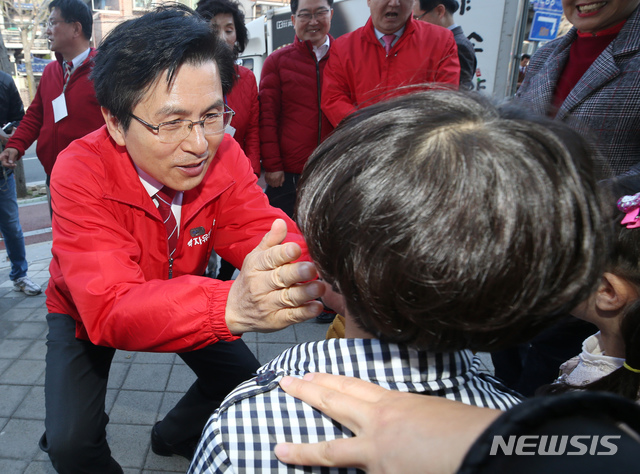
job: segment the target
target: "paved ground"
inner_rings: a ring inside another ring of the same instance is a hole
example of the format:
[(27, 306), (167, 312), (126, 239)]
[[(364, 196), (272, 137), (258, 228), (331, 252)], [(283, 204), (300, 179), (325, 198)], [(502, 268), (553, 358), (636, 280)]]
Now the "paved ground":
[[(0, 474), (55, 473), (46, 455), (38, 449), (37, 443), (44, 429), (44, 386), (46, 323), (45, 295), (30, 297), (13, 291), (9, 276), (9, 264), (6, 260), (6, 253), (3, 249), (0, 253)], [(183, 458), (167, 458), (157, 456), (150, 451), (150, 430), (155, 422), (162, 419), (196, 378), (178, 356), (170, 354), (131, 353), (118, 350), (112, 366), (107, 397), (107, 412), (110, 417), (107, 433), (114, 457), (120, 462), (126, 473), (184, 473), (189, 465)], [(323, 339), (327, 326), (308, 322), (271, 334), (246, 334), (244, 339), (261, 363), (267, 362), (286, 348), (301, 342)], [(35, 282), (45, 287), (48, 280), (51, 242), (27, 245), (27, 255), (30, 265), (29, 274)], [(489, 359), (484, 357), (487, 371), (492, 370)]]

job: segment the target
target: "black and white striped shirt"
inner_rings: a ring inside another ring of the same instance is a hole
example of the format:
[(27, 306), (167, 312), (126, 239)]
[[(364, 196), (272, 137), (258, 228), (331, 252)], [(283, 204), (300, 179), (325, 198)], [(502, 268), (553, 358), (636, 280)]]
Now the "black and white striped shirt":
[(273, 449), (278, 442), (310, 443), (353, 436), (349, 430), (313, 408), (288, 395), (279, 388), (278, 382), (285, 375), (300, 377), (309, 372), (319, 372), (351, 376), (375, 383), (388, 389), (434, 395), (460, 401), (467, 404), (505, 410), (522, 400), (519, 395), (509, 390), (492, 377), (479, 371), (480, 361), (469, 351), (442, 353), (416, 350), (405, 346), (385, 343), (375, 339), (333, 339), (294, 346), (258, 370), (258, 376), (240, 385), (231, 392), (208, 421), (188, 473), (225, 473), (358, 472), (354, 469), (305, 468), (283, 464), (274, 456)]

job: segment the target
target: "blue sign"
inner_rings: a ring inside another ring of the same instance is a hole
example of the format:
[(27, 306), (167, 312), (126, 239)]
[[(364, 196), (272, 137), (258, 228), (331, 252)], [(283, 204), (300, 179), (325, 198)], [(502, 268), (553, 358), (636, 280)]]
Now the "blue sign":
[[(32, 69), (34, 73), (43, 73), (45, 66), (53, 60), (42, 59), (37, 57), (32, 57)], [(26, 74), (26, 64), (23, 62), (17, 65), (17, 71), (23, 74)]]
[(533, 0), (533, 7), (535, 11), (543, 10), (557, 12), (563, 12), (561, 0)]
[(560, 13), (558, 13), (547, 11), (535, 11), (533, 20), (529, 36), (529, 41), (549, 41), (555, 39), (557, 36), (562, 16)]

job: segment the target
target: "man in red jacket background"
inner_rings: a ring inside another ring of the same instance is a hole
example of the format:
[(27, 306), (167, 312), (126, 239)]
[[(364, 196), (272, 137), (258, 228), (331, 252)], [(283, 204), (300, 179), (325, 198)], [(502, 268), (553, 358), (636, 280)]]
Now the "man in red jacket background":
[(283, 210), (291, 217), (295, 207), (297, 183), (307, 160), (313, 151), (334, 128), (321, 111), (321, 93), (324, 69), (334, 40), (329, 34), (333, 12), (332, 8), (333, 0), (291, 0), (291, 17), (296, 35), (293, 43), (274, 52), (267, 58), (262, 69), (260, 85), (260, 125), (261, 155), (267, 186), (266, 191), (270, 204)]
[(365, 26), (342, 36), (336, 40), (326, 68), (322, 93), (322, 110), (334, 126), (358, 108), (367, 106), (389, 97), (407, 93), (399, 88), (410, 85), (435, 83), (446, 84), (457, 89), (459, 84), (460, 68), (455, 40), (451, 31), (441, 27), (414, 20), (412, 16), (413, 0), (367, 0), (371, 15)]
[(95, 130), (104, 125), (104, 120), (89, 76), (96, 51), (90, 45), (93, 18), (87, 4), (79, 0), (53, 0), (49, 5), (50, 14), (46, 33), (50, 43), (50, 49), (55, 52), (56, 60), (46, 66), (34, 98), (19, 126), (0, 155), (0, 160), (5, 167), (14, 168), (17, 161), (33, 143), (37, 139), (36, 153), (46, 172), (48, 186), (54, 164), (59, 153), (73, 141)]
[[(303, 254), (303, 239), (293, 222), (281, 211), (270, 207), (249, 162), (236, 141), (223, 132), (233, 113), (223, 103), (234, 76), (232, 53), (198, 14), (180, 5), (160, 9), (118, 25), (102, 43), (96, 56), (92, 77), (106, 126), (72, 143), (59, 157), (51, 178), (53, 245), (47, 296), (48, 324), (45, 388), (45, 433), (39, 442), (58, 472), (122, 473), (122, 468), (111, 456), (106, 436), (105, 395), (114, 350), (176, 352), (197, 375), (197, 380), (172, 410), (151, 429), (151, 448), (157, 455), (168, 456), (175, 454), (190, 458), (207, 418), (235, 385), (251, 377), (260, 364), (239, 337), (246, 331), (272, 331), (315, 316), (323, 309), (316, 299), (324, 292), (312, 262), (295, 262)], [(234, 282), (202, 277), (212, 250), (242, 270)]]

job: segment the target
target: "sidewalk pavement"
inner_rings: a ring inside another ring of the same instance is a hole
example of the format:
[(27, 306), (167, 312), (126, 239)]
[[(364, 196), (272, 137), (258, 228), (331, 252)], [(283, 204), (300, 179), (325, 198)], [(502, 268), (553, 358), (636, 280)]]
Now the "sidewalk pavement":
[[(38, 441), (44, 430), (44, 380), (47, 328), (45, 298), (44, 294), (27, 298), (22, 292), (14, 292), (9, 276), (9, 265), (6, 259), (6, 251), (0, 251), (0, 474), (56, 474), (46, 454), (39, 450)], [(194, 373), (174, 354), (160, 354), (117, 351), (112, 364), (106, 400), (106, 411), (110, 418), (107, 434), (114, 458), (122, 465), (126, 474), (155, 473), (185, 473), (189, 463), (181, 457), (159, 457), (150, 450), (150, 431), (155, 422), (161, 420), (195, 380)], [(310, 321), (270, 334), (245, 334), (244, 340), (261, 363), (266, 363), (285, 349), (297, 343), (323, 339), (328, 326)], [(44, 289), (49, 279), (48, 265), (51, 259), (51, 241), (27, 246), (27, 256), (29, 263), (29, 276)], [(492, 366), (488, 357), (484, 357), (486, 369), (491, 372)]]

